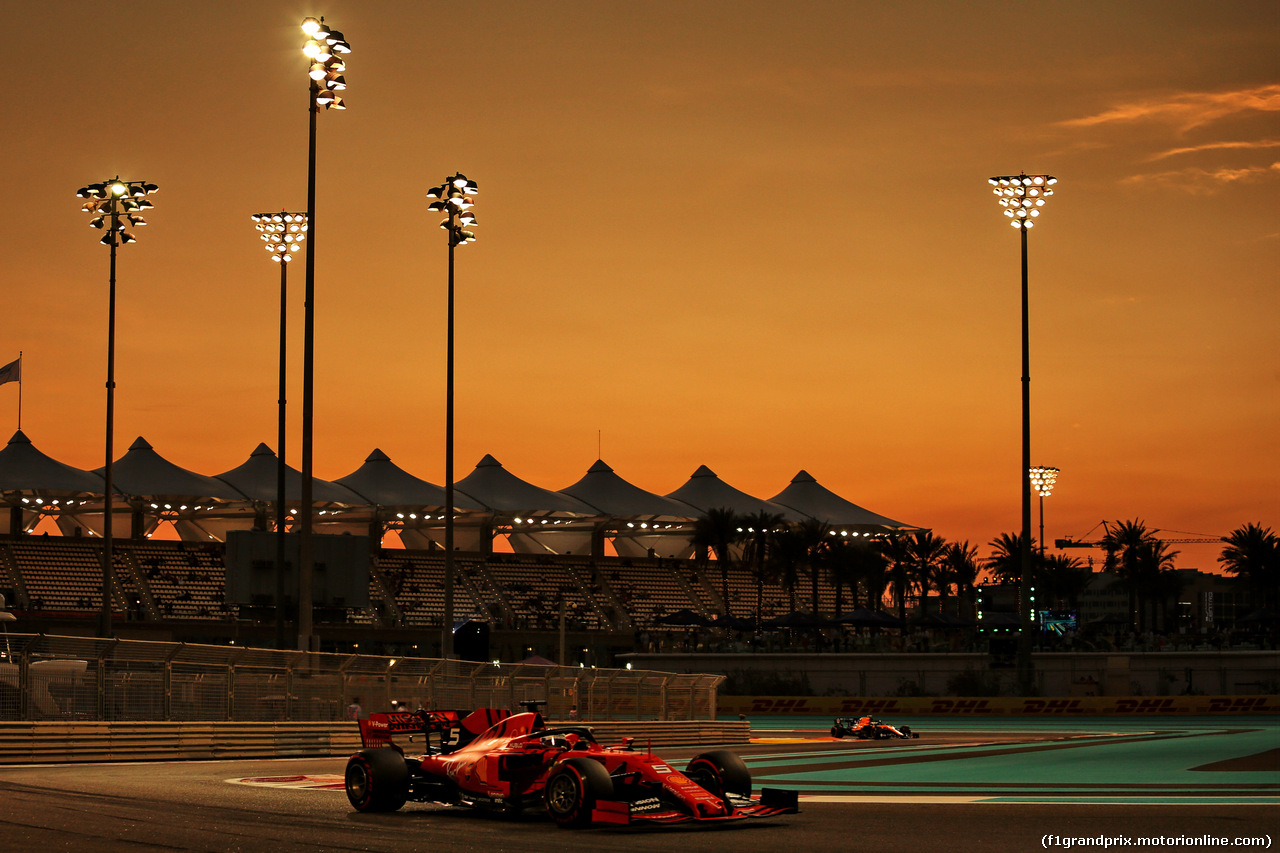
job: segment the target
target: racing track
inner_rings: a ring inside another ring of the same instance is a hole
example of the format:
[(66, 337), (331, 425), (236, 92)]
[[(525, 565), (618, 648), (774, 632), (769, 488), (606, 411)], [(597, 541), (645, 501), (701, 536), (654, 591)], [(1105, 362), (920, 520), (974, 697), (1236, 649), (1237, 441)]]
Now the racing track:
[[(563, 831), (543, 817), (514, 820), (467, 810), (410, 804), (394, 815), (363, 815), (352, 811), (340, 789), (294, 787), (333, 780), (343, 772), (343, 759), (310, 759), (0, 767), (0, 851), (240, 851), (256, 853), (299, 851), (446, 851), (462, 853), (697, 850), (701, 853), (868, 851), (1012, 851), (1042, 849), (1041, 837), (1264, 836), (1280, 843), (1280, 721), (1270, 718), (1121, 721), (904, 720), (923, 734), (912, 741), (835, 741), (814, 718), (752, 720), (757, 742), (740, 748), (758, 784), (801, 789), (801, 815), (722, 829), (614, 830)], [(679, 763), (697, 749), (662, 749), (661, 754)]]

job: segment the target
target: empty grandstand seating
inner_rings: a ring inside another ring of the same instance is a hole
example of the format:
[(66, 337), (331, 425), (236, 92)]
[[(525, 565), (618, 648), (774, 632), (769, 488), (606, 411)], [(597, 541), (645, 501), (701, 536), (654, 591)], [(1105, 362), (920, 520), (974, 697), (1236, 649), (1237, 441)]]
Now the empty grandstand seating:
[[(717, 564), (677, 560), (466, 552), (456, 555), (454, 618), (485, 618), (497, 627), (557, 630), (563, 600), (568, 621), (577, 628), (653, 628), (658, 617), (685, 609), (710, 617), (721, 611), (721, 574)], [(226, 620), (243, 616), (237, 607), (224, 603), (225, 573), (222, 544), (150, 540), (116, 540), (114, 547), (113, 608), (132, 617), (165, 620)], [(101, 540), (42, 536), (0, 536), (0, 586), (23, 588), (31, 612), (66, 612), (90, 615), (101, 608)], [(444, 611), (444, 553), (386, 548), (375, 553), (370, 585), (370, 608), (348, 611), (348, 623), (413, 628), (439, 625)], [(741, 617), (755, 613), (757, 586), (748, 569), (734, 566), (727, 572), (730, 612)], [(765, 619), (791, 611), (791, 597), (775, 582), (764, 588), (763, 615)], [(793, 600), (802, 610), (811, 606), (808, 579), (800, 580)], [(825, 580), (821, 585), (820, 610), (833, 613), (835, 592)], [(393, 597), (394, 607), (386, 605), (386, 595)]]

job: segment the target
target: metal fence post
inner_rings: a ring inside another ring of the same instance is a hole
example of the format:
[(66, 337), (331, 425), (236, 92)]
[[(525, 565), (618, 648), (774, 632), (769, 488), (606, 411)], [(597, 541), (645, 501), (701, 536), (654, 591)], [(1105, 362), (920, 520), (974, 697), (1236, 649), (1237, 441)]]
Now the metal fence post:
[(19, 719), (25, 721), (30, 719), (30, 693), (32, 688), (30, 676), (31, 651), (29, 643), (23, 647), (19, 661), (19, 675), (18, 679), (19, 695)]

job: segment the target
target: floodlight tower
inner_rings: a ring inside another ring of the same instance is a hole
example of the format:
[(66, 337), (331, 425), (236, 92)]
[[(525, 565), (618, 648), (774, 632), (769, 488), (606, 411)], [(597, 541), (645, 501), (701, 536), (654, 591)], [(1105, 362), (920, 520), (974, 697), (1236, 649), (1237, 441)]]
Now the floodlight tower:
[(90, 226), (106, 232), (99, 242), (110, 249), (109, 272), (105, 450), (104, 480), (105, 484), (103, 529), (102, 600), (99, 632), (102, 637), (112, 636), (111, 583), (113, 560), (113, 462), (116, 274), (117, 245), (135, 242), (135, 238), (125, 227), (122, 217), (134, 228), (147, 225), (141, 212), (154, 206), (146, 197), (158, 190), (158, 185), (141, 181), (122, 181), (118, 177), (83, 187), (76, 192), (77, 197), (88, 199), (81, 209), (93, 216)]
[(1042, 561), (1045, 555), (1044, 512), (1044, 499), (1050, 496), (1056, 483), (1060, 471), (1057, 467), (1043, 466), (1036, 466), (1029, 469), (1029, 477), (1032, 486), (1039, 496), (1040, 524), (1040, 547)]
[(305, 239), (308, 227), (306, 213), (282, 211), (254, 214), (251, 218), (273, 260), (280, 266), (279, 388), (278, 397), (277, 488), (276, 512), (277, 566), (276, 601), (276, 647), (285, 649), (284, 617), (286, 546), (286, 496), (285, 492), (286, 410), (286, 360), (287, 270), (294, 253)]
[(309, 60), (309, 144), (307, 222), (312, 234), (306, 242), (307, 264), (304, 303), (302, 434), (299, 550), (298, 613), (297, 625), (299, 649), (311, 649), (313, 629), (312, 622), (313, 435), (314, 345), (315, 221), (317, 116), (320, 108), (345, 110), (345, 103), (337, 93), (346, 89), (344, 56), (350, 53), (351, 47), (342, 34), (326, 25), (323, 18), (305, 17), (301, 26), (306, 39), (303, 51)]
[(1031, 484), (1027, 474), (1030, 468), (1030, 399), (1027, 235), (1040, 215), (1048, 197), (1053, 196), (1057, 178), (1049, 175), (1028, 175), (1024, 173), (1014, 176), (998, 176), (989, 178), (989, 183), (1011, 225), (1020, 231), (1021, 243), (1022, 444), (1022, 452), (1019, 479), (1022, 500), (1021, 527), (1021, 568), (1019, 584), (1019, 623), (1018, 660), (1019, 678), (1025, 693), (1031, 687), (1031, 630), (1029, 615), (1029, 584), (1032, 565), (1030, 540), (1031, 526)]
[(453, 626), (454, 560), (454, 481), (453, 458), (454, 428), (454, 248), (475, 241), (475, 235), (468, 228), (477, 224), (473, 211), (474, 203), (472, 196), (478, 193), (478, 185), (459, 172), (431, 190), (426, 195), (433, 200), (428, 206), (429, 211), (446, 213), (446, 219), (439, 224), (448, 234), (447, 319), (446, 351), (445, 523), (444, 607), (441, 634), (441, 658), (451, 657), (451, 640)]

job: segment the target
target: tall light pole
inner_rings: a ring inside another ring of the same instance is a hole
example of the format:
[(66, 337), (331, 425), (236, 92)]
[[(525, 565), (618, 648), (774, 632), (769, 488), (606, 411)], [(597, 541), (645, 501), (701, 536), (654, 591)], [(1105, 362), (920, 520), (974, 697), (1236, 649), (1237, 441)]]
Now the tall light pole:
[(277, 548), (276, 621), (276, 647), (286, 649), (284, 609), (285, 590), (286, 536), (285, 452), (286, 448), (286, 366), (287, 268), (294, 252), (305, 239), (308, 226), (306, 213), (283, 212), (254, 214), (251, 218), (273, 260), (280, 266), (279, 388), (278, 397), (277, 492), (275, 520)]
[(1022, 492), (1020, 576), (1018, 597), (1020, 630), (1017, 655), (1019, 678), (1024, 694), (1031, 688), (1031, 638), (1029, 584), (1032, 566), (1030, 539), (1031, 527), (1031, 484), (1027, 473), (1030, 468), (1030, 404), (1027, 236), (1058, 181), (1054, 176), (1020, 174), (1016, 176), (997, 176), (988, 179), (1010, 224), (1019, 230), (1021, 238), (1022, 447), (1022, 453), (1018, 479)]
[(453, 624), (454, 560), (454, 481), (453, 458), (454, 418), (454, 248), (475, 241), (475, 234), (466, 228), (477, 224), (472, 209), (475, 204), (471, 196), (478, 193), (477, 184), (458, 172), (440, 185), (429, 191), (427, 197), (435, 200), (427, 207), (429, 211), (446, 213), (447, 217), (439, 226), (448, 232), (448, 273), (447, 296), (445, 470), (445, 525), (444, 608), (441, 633), (441, 657), (446, 659), (451, 656), (450, 642)]
[(104, 479), (105, 483), (103, 534), (102, 589), (102, 607), (100, 615), (100, 637), (112, 636), (111, 594), (111, 579), (113, 567), (113, 463), (116, 275), (117, 245), (135, 242), (133, 235), (126, 230), (122, 217), (133, 227), (147, 225), (141, 212), (154, 206), (146, 197), (158, 190), (157, 185), (140, 181), (123, 181), (118, 177), (80, 188), (76, 193), (77, 197), (88, 199), (81, 209), (91, 214), (90, 226), (105, 231), (100, 243), (110, 248), (109, 275), (106, 398), (105, 453)]
[(1059, 468), (1047, 466), (1036, 466), (1029, 469), (1029, 478), (1032, 486), (1039, 496), (1040, 524), (1040, 550), (1042, 562), (1045, 555), (1044, 517), (1044, 499), (1050, 496), (1060, 472)]
[(313, 441), (314, 339), (314, 278), (317, 115), (321, 106), (327, 109), (346, 109), (343, 99), (335, 93), (346, 89), (344, 56), (350, 52), (350, 46), (340, 33), (327, 26), (322, 18), (306, 17), (301, 24), (307, 39), (302, 52), (309, 58), (309, 145), (307, 219), (312, 238), (306, 241), (306, 274), (304, 304), (303, 378), (301, 478), (298, 584), (298, 648), (309, 651), (312, 644), (312, 615)]

